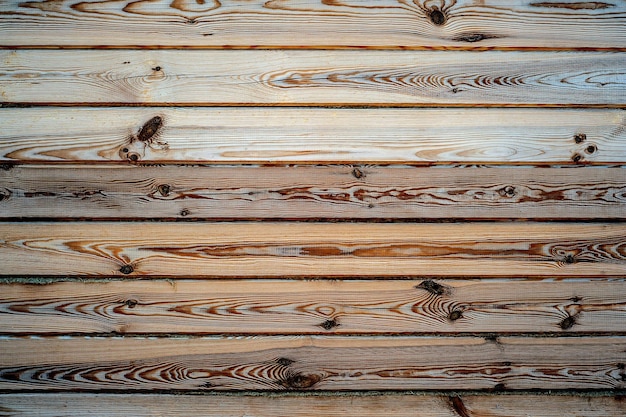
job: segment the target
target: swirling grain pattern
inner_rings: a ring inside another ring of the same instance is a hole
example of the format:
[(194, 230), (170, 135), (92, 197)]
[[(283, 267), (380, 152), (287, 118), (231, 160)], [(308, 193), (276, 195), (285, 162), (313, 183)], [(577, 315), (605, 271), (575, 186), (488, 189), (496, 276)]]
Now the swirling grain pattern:
[[(104, 283), (57, 282), (45, 285), (0, 284), (0, 334), (118, 333), (279, 334), (352, 334), (363, 333), (374, 334), (434, 332), (441, 333), (476, 332), (626, 332), (626, 282), (622, 279), (571, 279), (563, 281), (550, 278), (545, 280), (441, 280), (339, 281), (245, 280), (189, 281), (183, 280), (172, 283), (161, 281), (116, 281)], [(562, 324), (569, 319), (574, 320), (568, 328)], [(437, 286), (444, 291), (432, 291)]]
[(492, 410), (497, 410), (500, 416), (514, 417), (545, 416), (547, 410), (558, 410), (564, 415), (587, 417), (623, 417), (626, 410), (621, 397), (566, 395), (553, 396), (537, 395), (508, 395), (502, 396), (480, 395), (445, 396), (435, 395), (390, 394), (352, 395), (348, 394), (324, 396), (318, 395), (305, 397), (298, 394), (282, 394), (278, 396), (183, 395), (147, 394), (142, 395), (122, 394), (50, 394), (23, 393), (19, 394), (3, 394), (1, 413), (17, 417), (37, 415), (43, 417), (62, 415), (68, 417), (84, 417), (97, 409), (102, 417), (152, 417), (156, 415), (165, 415), (175, 417), (269, 417), (282, 416), (305, 417), (323, 416), (332, 417), (380, 417), (380, 409), (399, 417), (460, 417), (454, 406), (460, 402), (470, 416), (488, 416)]
[(366, 165), (348, 166), (183, 166), (97, 167), (86, 165), (66, 167), (23, 165), (0, 171), (0, 218), (129, 218), (264, 219), (373, 218), (398, 219), (530, 218), (549, 219), (622, 218), (626, 209), (626, 170), (622, 168), (488, 168), (452, 167), (448, 168), (392, 167)]
[(7, 337), (0, 339), (3, 354), (0, 358), (0, 390), (114, 389), (118, 390), (155, 389), (245, 390), (408, 389), (482, 389), (506, 386), (510, 389), (598, 388), (602, 389), (625, 388), (623, 364), (626, 342), (623, 337), (538, 338), (518, 337), (500, 337), (495, 340), (475, 337), (394, 337), (333, 338), (292, 336), (287, 337), (185, 338), (85, 338), (71, 337), (19, 338)]
[(57, 222), (53, 223), (3, 223), (0, 229), (0, 259), (3, 275), (71, 275), (207, 277), (261, 276), (404, 276), (408, 275), (475, 276), (623, 276), (626, 256), (626, 226), (620, 223), (601, 224), (531, 223), (394, 224), (255, 222), (221, 223), (208, 222), (188, 223), (75, 223)]
[(192, 47), (300, 47), (350, 47), (359, 46), (382, 47), (468, 47), (623, 48), (626, 41), (626, 6), (620, 1), (594, 2), (545, 2), (445, 0), (334, 0), (330, 1), (246, 0), (105, 1), (89, 2), (73, 0), (8, 0), (0, 4), (0, 30), (4, 34), (1, 44), (5, 46), (132, 46), (136, 45)]
[[(0, 109), (0, 159), (9, 162), (58, 162), (217, 163), (355, 163), (466, 164), (626, 164), (626, 111), (622, 109), (425, 109), (369, 108), (365, 109), (273, 108), (87, 108), (34, 107)], [(161, 124), (150, 127), (151, 137), (142, 137), (148, 123), (157, 117)]]
[(492, 51), (474, 52), (444, 51), (314, 51), (265, 50), (253, 51), (230, 50), (188, 51), (173, 50), (155, 51), (100, 50), (2, 50), (0, 56), (4, 64), (0, 76), (0, 101), (9, 103), (176, 104), (359, 105), (499, 105), (595, 105), (621, 107), (626, 106), (626, 52), (523, 52)]

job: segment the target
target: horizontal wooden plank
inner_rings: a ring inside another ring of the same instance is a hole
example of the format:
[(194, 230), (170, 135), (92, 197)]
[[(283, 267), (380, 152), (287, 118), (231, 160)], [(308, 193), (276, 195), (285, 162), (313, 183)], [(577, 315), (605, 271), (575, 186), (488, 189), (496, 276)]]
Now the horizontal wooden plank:
[(249, 222), (225, 223), (195, 222), (176, 223), (160, 222), (105, 223), (91, 222), (21, 223), (0, 223), (0, 262), (3, 276), (24, 275), (103, 276), (232, 277), (309, 276), (338, 277), (418, 275), (452, 276), (623, 276), (626, 264), (626, 223), (590, 224), (517, 222), (513, 223), (409, 224)]
[[(442, 164), (454, 162), (468, 164), (606, 164), (626, 162), (626, 109), (486, 109), (482, 108), (412, 109), (379, 108), (357, 109), (281, 108), (87, 108), (36, 107), (0, 109), (0, 160), (30, 162), (118, 162), (127, 161), (167, 163), (301, 163), (324, 162), (342, 163), (387, 162), (411, 164)], [(73, 100), (73, 95), (61, 95)]]
[(369, 104), (392, 105), (577, 105), (626, 106), (626, 52), (518, 52), (496, 51), (470, 52), (448, 51), (373, 51), (207, 50), (1, 50), (0, 59), (3, 64), (0, 74), (0, 101), (6, 103), (58, 103), (181, 104), (356, 105)]
[(621, 397), (567, 395), (552, 396), (542, 395), (453, 395), (449, 396), (433, 395), (403, 395), (399, 394), (371, 395), (331, 395), (299, 396), (286, 394), (282, 395), (191, 395), (145, 394), (141, 395), (109, 394), (24, 394), (5, 394), (0, 397), (0, 415), (18, 417), (36, 415), (42, 417), (62, 415), (66, 417), (82, 417), (86, 415), (95, 415), (105, 417), (151, 417), (157, 415), (176, 417), (271, 417), (282, 416), (305, 417), (343, 417), (347, 416), (362, 417), (379, 417), (381, 412), (398, 417), (447, 417), (488, 416), (497, 410), (498, 416), (515, 417), (556, 417), (565, 415), (583, 417), (622, 417), (626, 411), (626, 405)]
[(626, 332), (626, 281), (597, 279), (540, 280), (495, 280), (307, 281), (157, 281), (63, 282), (41, 285), (11, 283), (0, 285), (0, 333), (17, 334), (90, 333), (114, 332), (125, 333), (302, 334), (329, 333), (352, 334), (360, 333), (477, 332)]
[(425, 337), (419, 338), (284, 336), (278, 337), (195, 338), (80, 338), (74, 337), (0, 338), (0, 344), (3, 354), (0, 358), (0, 390), (80, 390), (91, 389), (138, 390), (188, 390), (192, 389), (221, 390), (251, 390), (309, 389), (314, 390), (408, 389), (619, 389), (626, 387), (624, 368), (626, 337), (539, 338), (519, 337), (482, 338), (474, 337)]
[(145, 166), (111, 167), (76, 166), (66, 167), (23, 165), (0, 171), (0, 218), (86, 218), (107, 219), (130, 218), (180, 218), (184, 208), (189, 211), (186, 217), (220, 219), (317, 219), (321, 218), (450, 219), (454, 218), (487, 219), (522, 218), (551, 219), (622, 219), (626, 210), (626, 168), (432, 168), (369, 166), (276, 166), (270, 167), (238, 166)]
[(501, 47), (545, 47), (549, 48), (604, 47), (623, 48), (626, 42), (626, 6), (622, 1), (599, 2), (553, 2), (501, 0), (474, 2), (468, 0), (450, 1), (339, 0), (327, 1), (302, 0), (297, 2), (281, 0), (213, 0), (196, 4), (177, 2), (82, 2), (74, 0), (46, 1), (31, 1), (7, 0), (0, 3), (0, 31), (4, 34), (0, 44), (4, 46), (34, 45), (131, 46), (135, 45), (208, 47), (237, 46), (343, 46), (466, 47), (470, 46)]

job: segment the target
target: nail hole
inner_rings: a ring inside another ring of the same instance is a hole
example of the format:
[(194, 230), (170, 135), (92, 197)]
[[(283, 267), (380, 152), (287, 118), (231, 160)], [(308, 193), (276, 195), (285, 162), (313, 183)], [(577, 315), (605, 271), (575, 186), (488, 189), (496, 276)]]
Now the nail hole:
[(126, 264), (121, 267), (119, 271), (123, 274), (127, 275), (133, 272), (134, 270), (133, 266), (129, 264)]
[(437, 8), (435, 7), (429, 12), (429, 16), (432, 23), (439, 26), (444, 24), (446, 21), (446, 17), (444, 13)]

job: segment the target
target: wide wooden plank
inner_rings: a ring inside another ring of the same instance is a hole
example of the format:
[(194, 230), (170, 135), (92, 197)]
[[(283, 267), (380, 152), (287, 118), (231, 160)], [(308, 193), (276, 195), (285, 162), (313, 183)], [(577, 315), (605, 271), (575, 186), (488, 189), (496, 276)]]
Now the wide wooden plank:
[[(235, 163), (330, 163), (365, 163), (445, 164), (453, 162), (470, 164), (606, 164), (626, 162), (626, 109), (532, 109), (436, 108), (404, 109), (386, 108), (348, 109), (292, 108), (95, 108), (0, 108), (0, 160), (24, 162), (82, 162)], [(75, 96), (67, 95), (69, 101)]]
[(626, 337), (541, 338), (527, 337), (417, 337), (322, 337), (318, 336), (206, 338), (90, 338), (61, 336), (28, 338), (4, 337), (0, 339), (0, 390), (64, 390), (75, 389), (154, 390), (158, 389), (255, 390), (303, 389), (320, 390), (409, 389), (621, 389), (626, 386), (624, 369)]
[(472, 52), (446, 51), (370, 51), (214, 50), (1, 50), (0, 59), (3, 64), (0, 74), (0, 101), (6, 103), (44, 103), (195, 104), (342, 105), (346, 104), (417, 105), (575, 105), (626, 106), (626, 52), (518, 52), (496, 51)]
[(94, 219), (143, 218), (182, 218), (181, 213), (186, 208), (189, 212), (186, 217), (220, 219), (308, 219), (331, 218), (439, 219), (444, 218), (497, 219), (514, 218), (559, 219), (622, 219), (626, 212), (626, 168), (431, 168), (358, 165), (354, 166), (167, 166), (96, 167), (88, 166), (57, 167), (53, 166), (23, 165), (0, 171), (0, 218), (90, 218)]
[(83, 2), (75, 0), (33, 1), (8, 0), (0, 3), (0, 30), (3, 34), (1, 46), (129, 46), (140, 45), (163, 46), (218, 47), (226, 46), (263, 47), (278, 45), (292, 47), (304, 46), (443, 47), (528, 47), (561, 48), (581, 47), (594, 48), (623, 48), (626, 43), (626, 5), (621, 1), (585, 2), (552, 2), (508, 0), (492, 0), (477, 2), (467, 0), (447, 1), (341, 0), (326, 1), (304, 0), (299, 1), (273, 0), (216, 0), (197, 2), (111, 1)]
[(517, 395), (408, 395), (396, 394), (324, 395), (304, 396), (292, 394), (272, 395), (197, 395), (145, 394), (141, 395), (111, 394), (5, 394), (0, 397), (0, 416), (33, 416), (46, 417), (50, 416), (81, 417), (92, 415), (107, 417), (152, 417), (158, 415), (174, 417), (284, 417), (288, 416), (299, 417), (379, 417), (381, 412), (398, 417), (446, 417), (489, 416), (496, 410), (499, 417), (558, 417), (567, 416), (590, 417), (622, 417), (626, 412), (626, 405), (621, 397), (579, 395), (575, 396)]
[(626, 269), (626, 223), (590, 224), (517, 222), (513, 223), (408, 224), (249, 222), (225, 223), (198, 222), (170, 223), (135, 222), (129, 223), (67, 222), (45, 223), (17, 223), (0, 223), (0, 262), (3, 276), (24, 275), (105, 276), (228, 277), (312, 276), (337, 277), (418, 275), (452, 276), (623, 276)]
[(303, 334), (327, 333), (352, 334), (360, 333), (475, 332), (626, 332), (626, 281), (597, 279), (541, 280), (440, 280), (423, 279), (395, 281), (276, 281), (151, 281), (59, 282), (42, 285), (12, 283), (0, 285), (0, 333), (21, 334), (92, 333), (112, 332), (128, 333)]

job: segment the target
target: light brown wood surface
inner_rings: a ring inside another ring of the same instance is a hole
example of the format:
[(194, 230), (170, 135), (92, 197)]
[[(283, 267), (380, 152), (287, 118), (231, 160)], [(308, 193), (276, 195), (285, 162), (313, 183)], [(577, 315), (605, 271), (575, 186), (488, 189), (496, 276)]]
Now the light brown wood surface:
[(222, 50), (0, 50), (0, 102), (11, 103), (161, 104), (336, 105), (480, 105), (592, 105), (626, 107), (626, 52), (574, 52), (442, 51)]
[(413, 224), (249, 222), (224, 223), (202, 222), (168, 223), (134, 222), (130, 223), (66, 222), (42, 223), (17, 223), (0, 224), (0, 261), (3, 276), (26, 275), (162, 277), (258, 277), (307, 276), (330, 277), (389, 276), (567, 276), (623, 277), (626, 264), (626, 225), (619, 223), (505, 223)]
[(183, 218), (180, 213), (186, 208), (189, 212), (186, 217), (202, 219), (317, 219), (321, 218), (448, 219), (503, 219), (507, 218), (570, 219), (622, 219), (626, 212), (626, 168), (539, 168), (526, 167), (504, 168), (440, 168), (377, 166), (359, 164), (334, 166), (136, 166), (118, 167), (23, 165), (0, 170), (0, 218), (66, 218), (126, 219)]
[(49, 417), (53, 416), (80, 417), (93, 414), (105, 417), (147, 417), (160, 416), (183, 417), (346, 417), (379, 417), (383, 414), (399, 417), (466, 417), (470, 416), (483, 417), (559, 417), (566, 416), (589, 417), (622, 417), (626, 411), (623, 397), (599, 396), (578, 396), (512, 395), (499, 396), (462, 394), (438, 395), (433, 396), (388, 394), (382, 395), (343, 395), (317, 396), (275, 395), (269, 397), (230, 395), (164, 395), (142, 394), (136, 395), (110, 394), (6, 394), (0, 397), (0, 415), (16, 417), (27, 416)]
[(92, 338), (63, 336), (59, 337), (16, 338), (8, 337), (0, 339), (0, 390), (67, 390), (71, 389), (156, 390), (288, 390), (435, 389), (622, 389), (626, 386), (624, 368), (626, 337), (539, 338), (535, 337), (496, 337), (332, 337), (310, 336), (203, 338)]
[[(225, 163), (365, 163), (445, 164), (454, 162), (468, 164), (626, 164), (626, 109), (480, 109), (427, 108), (411, 109), (380, 108), (358, 109), (280, 108), (85, 108), (0, 108), (0, 160), (31, 162), (126, 162)], [(155, 128), (152, 135), (145, 134), (146, 126)], [(160, 124), (150, 122), (159, 117)]]
[(301, 281), (281, 280), (253, 281), (247, 280), (169, 281), (60, 282), (41, 285), (11, 283), (0, 285), (0, 333), (10, 334), (115, 333), (292, 334), (341, 334), (372, 333), (549, 332), (569, 333), (586, 332), (626, 332), (626, 282), (619, 280), (592, 279), (544, 280), (447, 280), (415, 279), (383, 281)]
[[(435, 47), (614, 48), (625, 48), (626, 5), (621, 0), (596, 2), (553, 2), (506, 0), (492, 0), (477, 2), (467, 0), (447, 1), (418, 0), (414, 1), (376, 0), (291, 1), (283, 0), (211, 0), (194, 2), (138, 1), (111, 1), (83, 2), (75, 0), (35, 1), (6, 0), (0, 4), (0, 29), (3, 33), (1, 46), (154, 46), (227, 47), (231, 46), (254, 47), (280, 46), (287, 47), (316, 46)], [(443, 12), (438, 16), (432, 16), (435, 11)]]

